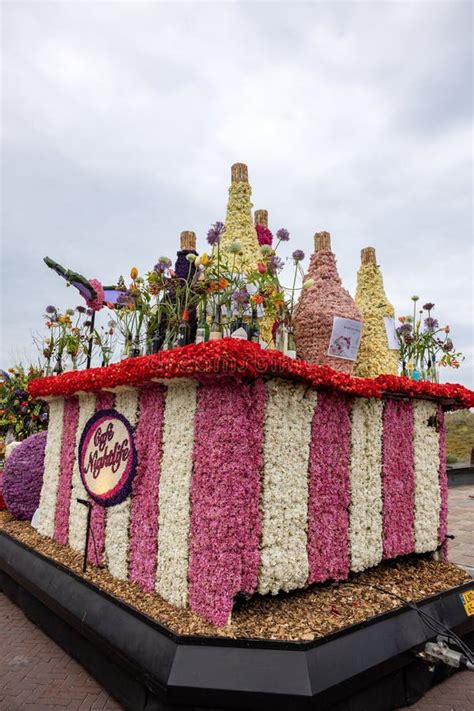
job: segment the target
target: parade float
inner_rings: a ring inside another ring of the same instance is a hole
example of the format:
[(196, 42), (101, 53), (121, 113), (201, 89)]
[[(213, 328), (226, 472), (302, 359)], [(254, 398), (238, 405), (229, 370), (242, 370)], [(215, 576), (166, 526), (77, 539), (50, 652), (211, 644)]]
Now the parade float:
[[(49, 634), (78, 659), (128, 708), (348, 709), (392, 709), (417, 699), (444, 671), (425, 655), (425, 644), (443, 634), (460, 650), (460, 663), (473, 661), (463, 641), (474, 637), (474, 587), (466, 572), (447, 562), (447, 490), (444, 412), (474, 406), (474, 393), (459, 385), (440, 385), (435, 377), (416, 378), (415, 373), (435, 374), (434, 363), (454, 361), (452, 342), (440, 337), (428, 308), (427, 334), (414, 319), (395, 324), (373, 248), (364, 249), (355, 302), (342, 285), (328, 232), (317, 232), (308, 274), (303, 274), (301, 249), (292, 252), (292, 288), (283, 285), (278, 245), (290, 239), (284, 227), (273, 237), (265, 210), (252, 217), (247, 167), (238, 163), (233, 167), (226, 223), (216, 222), (208, 232), (209, 253), (197, 254), (195, 233), (183, 232), (175, 266), (164, 256), (144, 279), (133, 268), (128, 288), (122, 278), (111, 288), (46, 261), (83, 295), (91, 312), (84, 328), (53, 308), (46, 311), (51, 334), (44, 343), (45, 376), (30, 381), (29, 396), (50, 406), (47, 436), (28, 447), (44, 461), (42, 479), (25, 474), (26, 507), (18, 471), (29, 452), (26, 439), (6, 468), (8, 514), (3, 514), (0, 542), (1, 587)], [(92, 317), (104, 307), (114, 313), (113, 325), (100, 334)], [(111, 364), (110, 331), (122, 334), (122, 360)], [(81, 352), (89, 365), (95, 344), (101, 367), (78, 369)], [(74, 369), (62, 373), (66, 354)]]

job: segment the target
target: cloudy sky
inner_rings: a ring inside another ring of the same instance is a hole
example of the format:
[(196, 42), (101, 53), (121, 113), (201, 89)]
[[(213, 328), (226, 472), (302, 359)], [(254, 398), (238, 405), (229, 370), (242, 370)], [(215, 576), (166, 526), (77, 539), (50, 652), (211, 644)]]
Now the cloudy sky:
[(112, 283), (133, 265), (143, 272), (152, 266), (159, 255), (175, 253), (181, 229), (195, 229), (202, 251), (208, 224), (224, 217), (232, 162), (247, 162), (255, 207), (269, 209), (271, 228), (287, 227), (291, 235), (288, 252), (297, 247), (310, 254), (314, 231), (330, 230), (343, 281), (353, 294), (361, 247), (374, 245), (385, 276), (386, 289), (399, 314), (411, 308), (411, 295), (435, 302), (438, 320), (451, 323), (454, 342), (467, 356), (461, 369), (448, 374), (449, 379), (473, 386), (472, 280), (472, 3), (471, 2), (174, 2), (32, 2), (3, 2), (2, 155), (2, 336), (0, 367), (34, 358), (30, 334), (41, 329), (43, 308), (49, 303), (64, 307), (77, 305), (77, 297), (41, 261), (45, 254), (89, 277)]

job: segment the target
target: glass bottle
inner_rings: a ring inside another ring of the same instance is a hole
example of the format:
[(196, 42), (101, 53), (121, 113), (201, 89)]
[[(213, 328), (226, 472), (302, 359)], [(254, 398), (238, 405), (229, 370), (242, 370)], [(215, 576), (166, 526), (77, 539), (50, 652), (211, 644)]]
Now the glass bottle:
[(280, 321), (277, 330), (275, 339), (276, 343), (276, 349), (283, 353), (285, 353), (287, 349), (287, 329), (284, 321)]
[(208, 342), (210, 333), (209, 326), (207, 322), (207, 313), (206, 304), (205, 300), (201, 307), (199, 321), (197, 326), (195, 342), (197, 343)]
[(292, 325), (287, 330), (287, 342), (285, 351), (285, 355), (292, 358), (296, 358), (296, 345)]
[(215, 312), (213, 320), (211, 325), (210, 330), (209, 340), (215, 340), (223, 338), (223, 330), (221, 320), (221, 307), (217, 305)]
[(260, 329), (257, 318), (257, 310), (256, 306), (252, 306), (252, 318), (251, 323), (248, 330), (248, 339), (253, 342), (260, 343)]
[(181, 347), (187, 345), (190, 341), (190, 334), (189, 315), (188, 308), (184, 308), (182, 319), (179, 325), (178, 330), (176, 341), (176, 346)]

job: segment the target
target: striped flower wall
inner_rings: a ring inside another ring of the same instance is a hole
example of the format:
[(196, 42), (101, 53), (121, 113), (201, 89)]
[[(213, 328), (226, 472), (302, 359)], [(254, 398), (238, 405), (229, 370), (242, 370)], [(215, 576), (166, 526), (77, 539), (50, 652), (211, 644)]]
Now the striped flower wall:
[(280, 378), (205, 377), (201, 380), (181, 378), (132, 387), (52, 399), (40, 507), (40, 532), (82, 553), (85, 545), (87, 510), (76, 498), (88, 498), (80, 476), (77, 455), (81, 432), (95, 412), (113, 407), (129, 421), (133, 429), (138, 461), (130, 495), (122, 503), (105, 508), (92, 504), (92, 532), (88, 554), (91, 564), (103, 564), (115, 578), (130, 581), (179, 607), (188, 607), (218, 627), (228, 623), (236, 594), (270, 594), (301, 588), (313, 583), (347, 578), (350, 571), (360, 571), (401, 554), (434, 551), (445, 543), (447, 530), (447, 488), (445, 464), (445, 435), (443, 408), (434, 401), (393, 397), (365, 398), (329, 390), (315, 390), (304, 383)]

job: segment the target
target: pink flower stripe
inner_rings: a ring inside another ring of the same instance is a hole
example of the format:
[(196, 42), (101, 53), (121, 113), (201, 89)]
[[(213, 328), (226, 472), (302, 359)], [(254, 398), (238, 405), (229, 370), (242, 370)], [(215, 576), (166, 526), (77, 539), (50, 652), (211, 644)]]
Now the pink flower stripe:
[(383, 558), (390, 558), (414, 552), (414, 503), (415, 480), (413, 444), (413, 406), (411, 402), (386, 398), (383, 417), (383, 451), (382, 455), (383, 497)]
[(349, 517), (348, 510), (350, 501), (349, 484), (349, 468), (351, 445), (351, 399), (343, 395), (327, 392), (319, 392), (313, 417), (310, 450), (308, 511), (308, 541), (309, 583), (326, 580), (330, 578), (337, 580), (347, 578), (350, 564), (349, 557), (348, 535)]
[(256, 383), (245, 383), (233, 380), (209, 384), (199, 390), (195, 424), (194, 465), (191, 493), (191, 525), (189, 575), (189, 604), (191, 609), (215, 625), (225, 625), (232, 609), (234, 595), (240, 591), (251, 592), (256, 588), (259, 563), (258, 547), (261, 525), (258, 503), (260, 490), (261, 448), (262, 441), (264, 384), (261, 379)]
[(439, 405), (437, 414), (439, 433), (439, 477), (441, 501), (440, 510), (440, 521), (438, 534), (442, 549), (443, 557), (447, 560), (448, 550), (447, 528), (448, 526), (448, 483), (446, 467), (446, 427), (444, 414), (442, 406)]
[[(95, 565), (101, 565), (103, 561), (103, 554), (105, 543), (105, 519), (106, 509), (95, 502), (92, 502), (91, 527), (91, 535), (89, 539), (88, 552), (88, 560)], [(115, 399), (114, 393), (102, 391), (97, 393), (96, 402), (96, 411), (113, 408)]]
[(69, 525), (69, 516), (71, 496), (71, 486), (75, 452), (76, 432), (78, 424), (79, 414), (79, 404), (77, 396), (65, 399), (64, 405), (63, 428), (63, 436), (61, 445), (60, 474), (56, 501), (54, 539), (62, 545), (66, 545), (68, 541)]
[(162, 448), (163, 420), (165, 399), (163, 386), (158, 385), (144, 388), (140, 393), (139, 406), (140, 416), (135, 437), (138, 459), (137, 471), (132, 486), (130, 536), (130, 557), (129, 578), (147, 591), (154, 592), (156, 569), (159, 504), (158, 498)]

